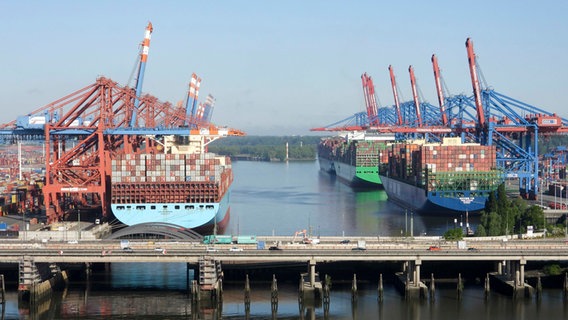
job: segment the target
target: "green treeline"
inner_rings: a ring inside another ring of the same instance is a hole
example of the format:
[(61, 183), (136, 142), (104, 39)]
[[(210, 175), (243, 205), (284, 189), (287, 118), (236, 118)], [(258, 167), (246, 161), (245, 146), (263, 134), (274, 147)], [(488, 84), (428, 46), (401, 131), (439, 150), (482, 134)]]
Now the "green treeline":
[(527, 226), (533, 226), (535, 230), (544, 228), (544, 214), (542, 209), (536, 206), (529, 206), (523, 199), (517, 198), (511, 200), (507, 197), (505, 185), (501, 184), (496, 192), (491, 193), (487, 201), (485, 210), (482, 212), (481, 223), (478, 227), (476, 234), (478, 236), (488, 236), (509, 235), (522, 233), (526, 233)]
[[(527, 232), (527, 226), (533, 226), (533, 230), (541, 230), (546, 227), (549, 234), (554, 235), (562, 234), (562, 230), (559, 226), (545, 226), (544, 213), (541, 207), (528, 205), (526, 201), (520, 198), (510, 199), (506, 193), (505, 184), (501, 184), (497, 190), (491, 193), (487, 200), (485, 210), (481, 212), (481, 223), (479, 224), (475, 233), (476, 236), (497, 236), (519, 234)], [(455, 228), (447, 231), (444, 235), (445, 240), (461, 240), (464, 236), (462, 228)]]
[(208, 149), (211, 152), (236, 158), (252, 159), (264, 161), (284, 161), (286, 158), (286, 143), (288, 143), (288, 158), (291, 160), (312, 160), (316, 159), (317, 145), (322, 138), (318, 136), (246, 136), (242, 137), (229, 137), (217, 140), (209, 145)]

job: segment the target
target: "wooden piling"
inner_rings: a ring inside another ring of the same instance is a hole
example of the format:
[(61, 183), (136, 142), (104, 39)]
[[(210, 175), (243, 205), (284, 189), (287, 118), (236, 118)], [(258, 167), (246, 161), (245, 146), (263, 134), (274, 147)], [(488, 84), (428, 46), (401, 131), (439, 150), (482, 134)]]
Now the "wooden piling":
[(434, 301), (435, 297), (435, 282), (433, 273), (431, 273), (430, 288), (429, 292), (430, 294), (430, 298), (432, 302)]
[(352, 301), (358, 300), (357, 299), (357, 283), (356, 274), (353, 275), (352, 288)]
[(383, 295), (384, 291), (383, 284), (383, 275), (381, 274), (379, 275), (378, 292), (378, 301), (381, 302), (383, 301)]
[(567, 299), (568, 299), (568, 273), (565, 273), (564, 285), (563, 288), (564, 298)]
[(461, 273), (458, 274), (457, 291), (457, 298), (460, 299), (461, 299), (463, 291), (463, 285), (461, 275)]
[(191, 300), (193, 304), (199, 300), (199, 286), (197, 282), (197, 280), (192, 280), (191, 283)]
[(408, 272), (406, 272), (405, 291), (405, 299), (410, 299), (410, 278)]
[(304, 281), (303, 277), (300, 277), (299, 285), (298, 298), (300, 303), (303, 304), (304, 298), (304, 289), (305, 291)]
[(537, 301), (541, 299), (542, 291), (542, 285), (540, 275), (539, 273), (537, 276), (536, 294)]
[(248, 304), (250, 307), (250, 294), (251, 292), (249, 278), (248, 274), (246, 274), (245, 283), (244, 294), (244, 298), (245, 308)]
[(6, 302), (5, 293), (5, 288), (4, 275), (2, 274), (0, 274), (0, 278), (1, 294), (1, 302), (3, 306)]
[(485, 298), (488, 298), (490, 293), (490, 280), (489, 273), (487, 273), (486, 276), (484, 286), (484, 290)]
[(278, 292), (277, 281), (275, 276), (273, 273), (273, 278), (271, 288), (271, 306), (273, 311), (277, 310), (278, 306)]
[(323, 297), (324, 309), (327, 304), (327, 307), (329, 311), (330, 295), (331, 282), (331, 278), (329, 275), (325, 275), (323, 289)]

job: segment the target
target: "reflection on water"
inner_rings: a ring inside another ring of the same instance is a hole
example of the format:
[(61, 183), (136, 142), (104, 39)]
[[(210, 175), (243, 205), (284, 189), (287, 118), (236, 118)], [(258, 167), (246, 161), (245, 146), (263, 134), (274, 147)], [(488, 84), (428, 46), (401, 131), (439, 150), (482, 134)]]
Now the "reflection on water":
[[(385, 283), (382, 302), (378, 300), (377, 283), (359, 282), (355, 301), (352, 296), (350, 283), (332, 283), (329, 305), (322, 304), (314, 305), (299, 303), (296, 283), (279, 281), (278, 305), (271, 304), (271, 282), (251, 283), (251, 302), (248, 309), (244, 301), (244, 282), (225, 283), (222, 304), (218, 305), (205, 303), (193, 306), (187, 290), (171, 290), (168, 279), (160, 285), (160, 276), (152, 283), (157, 287), (150, 289), (143, 282), (139, 288), (133, 279), (143, 279), (152, 270), (168, 270), (181, 283), (187, 283), (183, 263), (164, 266), (160, 263), (139, 264), (136, 269), (114, 268), (107, 270), (111, 275), (97, 282), (93, 281), (81, 283), (74, 282), (68, 289), (35, 306), (17, 302), (17, 292), (8, 291), (3, 319), (60, 319), (64, 318), (97, 319), (153, 318), (158, 319), (352, 319), (453, 319), (566, 319), (568, 313), (562, 291), (558, 289), (545, 289), (541, 299), (515, 299), (493, 293), (486, 299), (481, 285), (466, 285), (461, 299), (457, 299), (455, 287), (440, 284), (437, 288), (433, 299), (406, 301), (391, 283)], [(113, 289), (113, 280), (122, 283), (122, 289)]]
[[(283, 163), (249, 162), (233, 162), (235, 179), (231, 201), (231, 219), (225, 233), (229, 234), (284, 235), (293, 235), (295, 231), (312, 228), (314, 234), (325, 236), (399, 236), (404, 233), (418, 235), (422, 234), (433, 235), (442, 235), (449, 229), (454, 227), (454, 219), (465, 227), (466, 217), (462, 215), (448, 216), (424, 216), (407, 211), (388, 199), (385, 190), (355, 190), (331, 176), (319, 170), (317, 162), (297, 162)], [(479, 218), (470, 216), (469, 223), (474, 228), (478, 222)]]

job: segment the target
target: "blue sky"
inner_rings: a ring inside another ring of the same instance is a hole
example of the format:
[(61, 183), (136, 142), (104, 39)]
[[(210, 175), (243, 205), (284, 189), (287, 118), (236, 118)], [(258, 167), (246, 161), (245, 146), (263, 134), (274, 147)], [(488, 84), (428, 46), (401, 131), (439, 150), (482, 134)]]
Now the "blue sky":
[(499, 92), (543, 109), (568, 117), (566, 102), (568, 11), (568, 1), (456, 1), (169, 1), (21, 1), (1, 0), (0, 5), (1, 45), (0, 54), (0, 123), (7, 122), (95, 82), (97, 77), (105, 76), (126, 86), (134, 66), (147, 22), (151, 21), (154, 27), (144, 81), (143, 91), (165, 101), (177, 102), (185, 96), (191, 73), (196, 72), (202, 79), (200, 101), (210, 92), (217, 99), (212, 122), (242, 130), (251, 135), (273, 135), (310, 134), (309, 128), (328, 125), (365, 109), (360, 76), (365, 71), (373, 77), (381, 106), (393, 105), (388, 66), (393, 65), (402, 96), (406, 101), (412, 98), (407, 66), (413, 65), (423, 99), (437, 106), (437, 101), (430, 57), (434, 53), (438, 56), (443, 78), (452, 94), (472, 94), (465, 45), (466, 38), (471, 37), (483, 73), (489, 85)]

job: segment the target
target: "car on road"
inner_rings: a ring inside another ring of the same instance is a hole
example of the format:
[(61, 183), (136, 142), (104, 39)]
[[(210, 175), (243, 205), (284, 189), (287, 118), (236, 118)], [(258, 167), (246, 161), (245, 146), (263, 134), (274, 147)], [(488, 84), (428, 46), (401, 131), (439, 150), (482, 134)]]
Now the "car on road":
[(218, 250), (214, 247), (207, 247), (206, 250), (206, 252), (217, 252)]
[(237, 247), (233, 247), (228, 250), (231, 252), (241, 252), (244, 250), (241, 248)]
[(345, 240), (342, 240), (341, 239), (340, 244), (349, 244), (350, 242), (350, 240), (348, 239), (343, 239)]
[(440, 247), (436, 246), (431, 246), (426, 250), (431, 251), (440, 251), (441, 249)]
[(479, 249), (474, 247), (469, 247), (467, 250), (467, 251), (472, 252), (479, 252)]
[(352, 248), (352, 251), (366, 251), (366, 248), (362, 247), (356, 247)]
[(129, 247), (124, 247), (122, 251), (126, 253), (133, 253), (133, 249)]
[(272, 246), (267, 250), (276, 251), (280, 251), (283, 249), (277, 246)]

